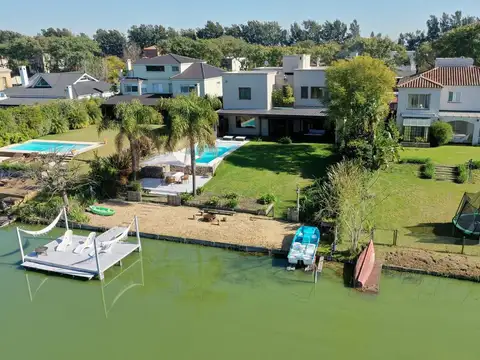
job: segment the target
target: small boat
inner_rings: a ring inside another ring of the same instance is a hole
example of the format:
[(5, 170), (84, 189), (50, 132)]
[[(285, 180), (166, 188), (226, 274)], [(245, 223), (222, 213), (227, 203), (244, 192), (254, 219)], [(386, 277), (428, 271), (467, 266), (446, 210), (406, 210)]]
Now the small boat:
[(90, 206), (89, 207), (89, 211), (95, 214), (103, 216), (111, 216), (115, 214), (115, 210), (105, 207), (104, 207), (92, 205)]
[(288, 255), (288, 263), (295, 265), (302, 263), (307, 266), (313, 264), (315, 259), (316, 252), (320, 239), (320, 233), (318, 227), (305, 226), (301, 226), (296, 232), (295, 236), (292, 242)]
[(362, 251), (357, 260), (354, 272), (355, 287), (364, 287), (371, 274), (375, 264), (375, 254), (374, 245), (371, 239), (368, 246)]

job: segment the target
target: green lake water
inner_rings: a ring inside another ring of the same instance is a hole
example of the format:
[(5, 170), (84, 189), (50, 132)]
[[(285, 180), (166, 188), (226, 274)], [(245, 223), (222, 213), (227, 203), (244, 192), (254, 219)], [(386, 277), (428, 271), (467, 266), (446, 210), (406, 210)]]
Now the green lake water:
[[(266, 257), (255, 257), (217, 249), (148, 240), (143, 240), (143, 253), (129, 256), (123, 266), (123, 271), (118, 267), (107, 272), (104, 285), (98, 280), (84, 281), (27, 271), (18, 268), (19, 254), (14, 228), (0, 231), (0, 359), (146, 359), (353, 359), (357, 360), (388, 359), (479, 359), (480, 317), (480, 284), (413, 275), (383, 274), (379, 296), (363, 295), (345, 287), (340, 276), (332, 270), (326, 269), (315, 286), (310, 276), (298, 271), (293, 273), (285, 271), (282, 261)], [(30, 250), (48, 240), (28, 238), (23, 240)], [(54, 230), (49, 236), (59, 235), (62, 231)]]

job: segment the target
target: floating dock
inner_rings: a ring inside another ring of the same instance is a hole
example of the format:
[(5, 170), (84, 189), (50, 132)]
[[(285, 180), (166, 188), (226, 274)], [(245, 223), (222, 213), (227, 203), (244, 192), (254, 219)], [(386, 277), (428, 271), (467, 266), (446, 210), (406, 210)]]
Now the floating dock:
[[(38, 270), (87, 279), (89, 280), (95, 277), (100, 279), (104, 279), (104, 272), (115, 265), (120, 264), (123, 259), (135, 251), (141, 251), (141, 246), (137, 218), (127, 227), (115, 227), (95, 237), (94, 241), (90, 247), (78, 253), (73, 252), (77, 247), (87, 241), (87, 236), (72, 235), (70, 244), (66, 247), (65, 251), (57, 251), (57, 247), (64, 241), (66, 234), (40, 247), (38, 247), (32, 252), (25, 255), (21, 237), (23, 233), (32, 236), (37, 236), (45, 234), (52, 230), (62, 215), (66, 218), (66, 210), (62, 211), (54, 222), (44, 229), (39, 231), (28, 231), (17, 228), (17, 231), (22, 258), (21, 264), (24, 268)], [(135, 223), (137, 239), (137, 243), (125, 242), (129, 232), (130, 228)], [(102, 244), (110, 243), (107, 251), (102, 251)]]

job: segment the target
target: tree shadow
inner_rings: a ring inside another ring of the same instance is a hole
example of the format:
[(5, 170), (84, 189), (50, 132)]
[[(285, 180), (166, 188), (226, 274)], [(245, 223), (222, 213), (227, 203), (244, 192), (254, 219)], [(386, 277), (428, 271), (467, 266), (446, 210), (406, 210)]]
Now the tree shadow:
[(327, 167), (336, 161), (337, 157), (334, 153), (333, 145), (325, 146), (324, 151), (319, 153), (317, 148), (310, 144), (292, 144), (288, 145), (278, 144), (256, 144), (251, 146), (244, 146), (238, 149), (225, 159), (226, 162), (239, 167), (252, 168), (263, 170), (268, 170), (273, 172), (300, 175), (305, 178), (311, 178), (324, 176)]
[[(406, 227), (410, 232), (405, 234), (405, 236), (417, 238), (417, 242), (423, 243), (455, 245), (462, 245), (464, 234), (460, 231), (451, 223), (422, 223), (415, 226)], [(478, 245), (479, 243), (478, 237), (466, 236), (465, 245)]]

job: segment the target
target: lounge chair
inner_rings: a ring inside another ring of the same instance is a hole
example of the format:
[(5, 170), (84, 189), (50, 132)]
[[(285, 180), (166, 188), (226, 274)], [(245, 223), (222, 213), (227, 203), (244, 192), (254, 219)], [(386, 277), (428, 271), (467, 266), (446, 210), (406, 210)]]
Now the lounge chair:
[(234, 139), (234, 137), (229, 135), (226, 135), (225, 137), (224, 135), (222, 139), (228, 141), (230, 141)]
[(81, 254), (84, 250), (88, 248), (93, 247), (94, 241), (96, 234), (95, 232), (91, 232), (83, 243), (78, 245), (73, 251), (73, 252), (77, 254)]
[(246, 137), (244, 136), (236, 136), (235, 139), (237, 141), (245, 141), (246, 139)]
[[(118, 230), (122, 228), (115, 227), (100, 235), (96, 238), (97, 250), (98, 254), (109, 252), (114, 244), (127, 237), (128, 235), (128, 228), (118, 234)], [(89, 254), (90, 258), (95, 256), (95, 248)]]
[(72, 230), (67, 230), (65, 233), (61, 242), (56, 248), (56, 251), (61, 252), (65, 252), (67, 247), (71, 245), (72, 243), (73, 234)]

